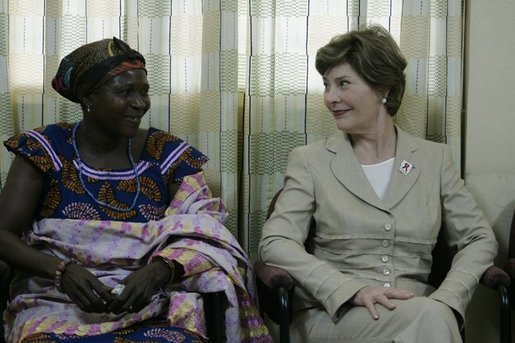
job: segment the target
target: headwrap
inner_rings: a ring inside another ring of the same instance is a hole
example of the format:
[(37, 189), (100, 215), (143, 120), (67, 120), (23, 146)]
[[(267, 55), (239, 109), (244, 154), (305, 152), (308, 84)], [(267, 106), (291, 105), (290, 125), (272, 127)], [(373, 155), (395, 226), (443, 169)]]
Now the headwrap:
[(81, 46), (62, 59), (56, 75), (52, 81), (52, 87), (59, 93), (66, 98), (77, 103), (81, 103), (82, 98), (90, 94), (113, 77), (125, 71), (132, 69), (145, 69), (145, 59), (139, 52), (130, 48), (128, 44), (114, 37), (111, 39), (106, 39), (94, 42)]

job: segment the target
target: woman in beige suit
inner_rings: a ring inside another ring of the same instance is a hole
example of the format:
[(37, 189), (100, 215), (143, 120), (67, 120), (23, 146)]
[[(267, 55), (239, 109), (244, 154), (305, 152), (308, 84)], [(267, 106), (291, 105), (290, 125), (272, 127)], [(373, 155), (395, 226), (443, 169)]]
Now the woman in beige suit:
[[(266, 263), (284, 268), (296, 281), (293, 322), (290, 329), (294, 342), (461, 342), (459, 328), (463, 324), (464, 314), (482, 274), (492, 263), (497, 251), (497, 244), (491, 228), (458, 174), (447, 146), (413, 137), (394, 125), (393, 118), (399, 108), (404, 91), (406, 61), (390, 34), (381, 27), (373, 26), (335, 37), (317, 52), (316, 65), (325, 85), (324, 100), (340, 132), (323, 141), (294, 149), (289, 158), (284, 187), (272, 215), (265, 225), (259, 249), (260, 258)], [(441, 227), (449, 243), (458, 250), (450, 271), (441, 286), (435, 290), (427, 282), (432, 262), (431, 254)], [(306, 252), (303, 244), (307, 238), (312, 217), (317, 222), (312, 242), (312, 255)]]

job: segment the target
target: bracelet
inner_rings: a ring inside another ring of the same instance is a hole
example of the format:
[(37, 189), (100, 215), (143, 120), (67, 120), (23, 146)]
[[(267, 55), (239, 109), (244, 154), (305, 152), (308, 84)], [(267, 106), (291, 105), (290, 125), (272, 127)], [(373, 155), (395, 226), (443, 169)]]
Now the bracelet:
[(68, 259), (68, 258), (59, 262), (56, 269), (54, 282), (55, 286), (59, 292), (63, 293), (65, 292), (62, 286), (62, 278), (66, 269), (68, 265), (73, 263), (75, 264), (78, 262), (74, 259)]
[(162, 261), (166, 263), (170, 270), (170, 276), (166, 283), (170, 283), (173, 281), (175, 274), (175, 266), (173, 262), (162, 256), (158, 256)]

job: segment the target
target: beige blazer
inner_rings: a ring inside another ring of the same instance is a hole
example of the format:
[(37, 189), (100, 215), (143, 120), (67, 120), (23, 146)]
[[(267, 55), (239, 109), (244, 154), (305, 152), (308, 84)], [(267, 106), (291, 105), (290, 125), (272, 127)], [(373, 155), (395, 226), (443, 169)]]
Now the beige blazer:
[[(446, 304), (463, 316), (483, 272), (492, 264), (497, 252), (497, 243), (491, 228), (458, 174), (447, 146), (413, 137), (397, 127), (397, 147), (393, 174), (384, 200), (378, 198), (355, 155), (347, 135), (340, 132), (324, 141), (296, 148), (290, 154), (285, 177), (284, 189), (277, 201), (275, 211), (265, 225), (258, 255), (265, 263), (281, 267), (290, 273), (297, 283), (295, 308), (304, 308), (322, 305), (336, 322), (349, 305), (345, 303), (361, 288), (368, 285), (381, 285), (406, 289), (420, 296), (428, 296)], [(445, 223), (445, 233), (448, 241), (459, 250), (453, 262), (451, 270), (438, 290), (426, 284), (432, 261), (431, 252), (436, 242), (443, 219)], [(306, 254), (303, 244), (307, 237), (312, 216), (317, 224), (314, 239), (313, 255)]]

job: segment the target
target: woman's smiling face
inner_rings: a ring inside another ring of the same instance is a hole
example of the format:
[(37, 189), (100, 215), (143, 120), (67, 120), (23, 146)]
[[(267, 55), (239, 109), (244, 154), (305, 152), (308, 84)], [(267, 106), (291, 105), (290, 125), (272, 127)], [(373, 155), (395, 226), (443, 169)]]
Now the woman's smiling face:
[(114, 77), (96, 91), (89, 97), (91, 105), (90, 109), (91, 113), (87, 113), (88, 117), (96, 121), (99, 126), (116, 135), (127, 137), (133, 137), (137, 132), (142, 118), (150, 107), (149, 86), (147, 79), (146, 72), (141, 69), (132, 69), (124, 72)]
[(381, 95), (370, 87), (355, 71), (348, 63), (344, 63), (327, 70), (323, 77), (325, 89), (324, 94), (324, 101), (326, 106), (330, 111), (335, 119), (337, 128), (349, 134), (353, 134), (366, 133), (375, 127), (380, 111), (385, 108), (381, 102)]

